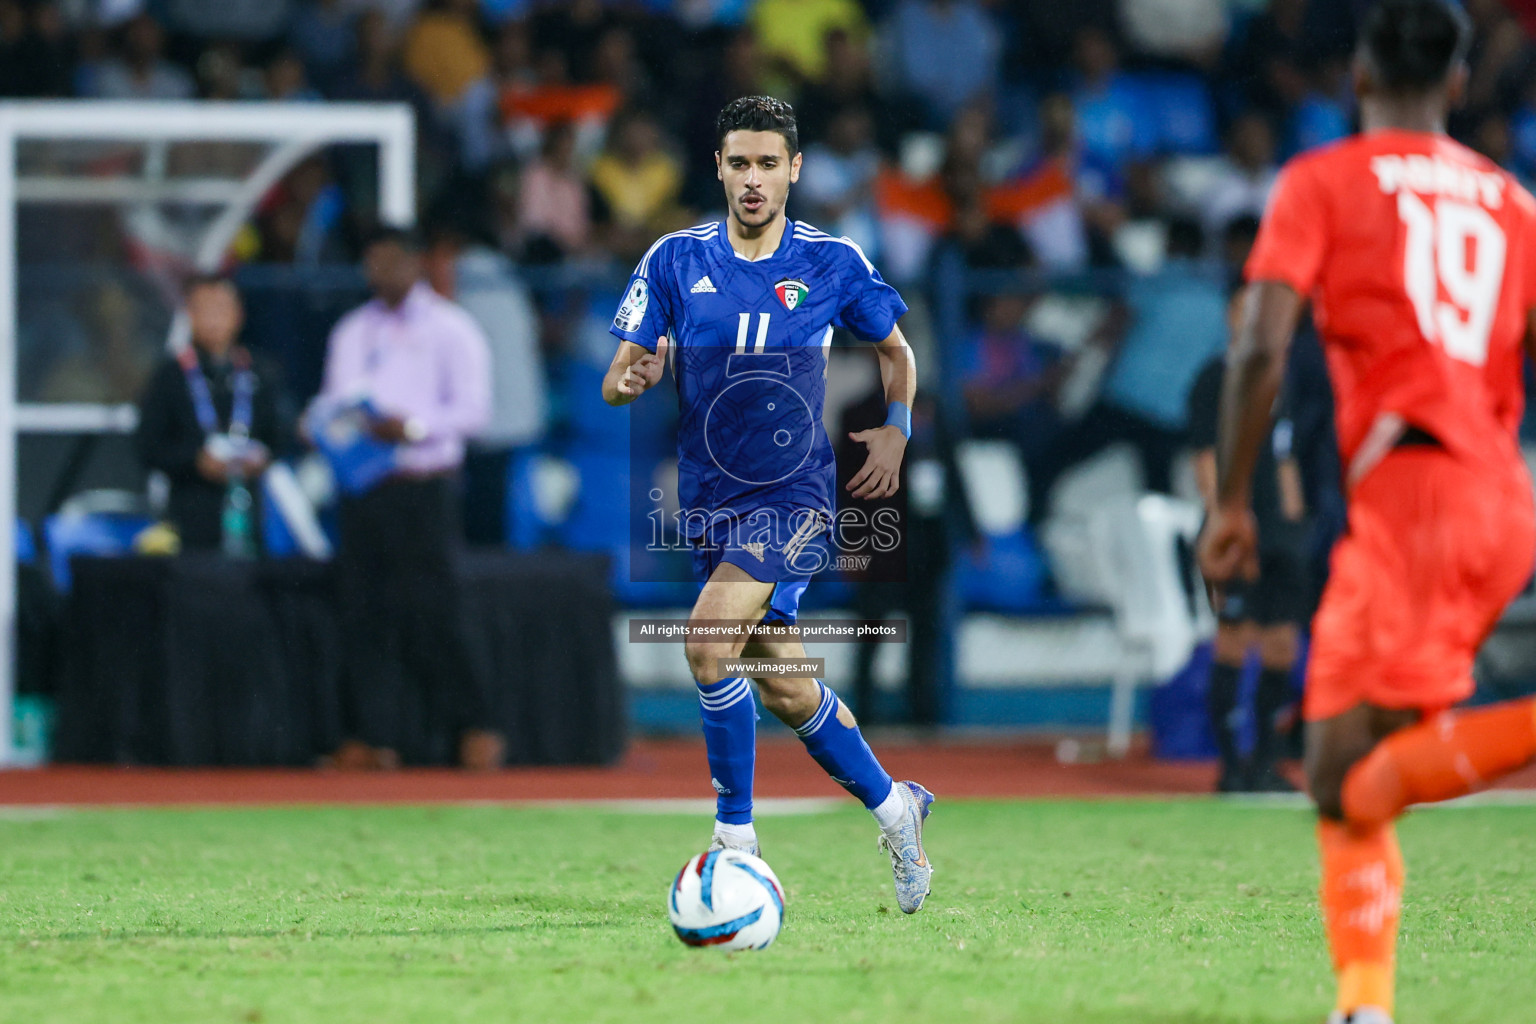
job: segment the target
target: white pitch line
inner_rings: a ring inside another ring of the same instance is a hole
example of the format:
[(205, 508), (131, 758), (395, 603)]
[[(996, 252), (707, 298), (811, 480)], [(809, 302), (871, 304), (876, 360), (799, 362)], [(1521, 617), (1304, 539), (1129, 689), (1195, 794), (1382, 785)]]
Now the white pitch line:
[[(543, 800), (539, 801), (482, 802), (484, 806), (516, 807), (520, 809), (567, 808), (602, 810), (611, 812), (648, 815), (699, 815), (714, 814), (717, 801), (707, 798), (659, 798), (653, 799)], [(835, 798), (759, 798), (753, 801), (753, 817), (778, 817), (829, 814), (845, 807), (857, 806), (846, 800)]]

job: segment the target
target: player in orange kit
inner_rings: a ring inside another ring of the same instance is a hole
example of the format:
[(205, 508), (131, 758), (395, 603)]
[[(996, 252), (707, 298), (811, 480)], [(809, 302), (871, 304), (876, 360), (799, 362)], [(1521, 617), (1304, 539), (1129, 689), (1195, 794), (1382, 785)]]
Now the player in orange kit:
[(1393, 822), (1409, 805), (1461, 796), (1536, 758), (1536, 701), (1525, 699), (1462, 712), (1448, 709), (1471, 694), (1473, 654), (1531, 575), (1536, 555), (1536, 510), (1515, 434), (1524, 408), (1522, 362), (1536, 342), (1536, 201), (1503, 170), (1445, 136), (1446, 115), (1464, 90), (1469, 29), (1464, 13), (1443, 0), (1384, 0), (1368, 17), (1354, 67), (1362, 134), (1292, 160), (1279, 177), (1246, 271), (1251, 286), (1242, 329), (1234, 339), (1222, 403), (1218, 496), (1200, 545), (1201, 566), (1214, 585), (1257, 572), (1255, 526), (1248, 504), (1257, 449), (1266, 437), (1291, 335), (1309, 298), (1327, 352), (1349, 508), (1348, 530), (1333, 552), (1330, 579), (1315, 619), (1304, 705), (1309, 789), (1318, 807), (1324, 919), (1339, 984), (1334, 1024), (1391, 1024), (1398, 915), (1404, 874)]

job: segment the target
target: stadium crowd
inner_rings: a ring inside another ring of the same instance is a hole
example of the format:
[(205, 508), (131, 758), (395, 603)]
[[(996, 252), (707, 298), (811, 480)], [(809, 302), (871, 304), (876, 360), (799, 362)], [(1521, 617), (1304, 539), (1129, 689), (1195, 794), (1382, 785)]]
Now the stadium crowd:
[[(1362, 3), (1292, 0), (330, 0), (0, 0), (0, 95), (14, 97), (407, 102), (418, 112), (420, 191), (429, 280), (471, 309), (484, 307), (499, 389), (486, 445), (493, 474), (505, 470), (507, 454), (537, 444), (602, 449), (611, 424), (585, 395), (612, 348), (605, 329), (617, 295), (590, 282), (619, 279), (658, 234), (720, 215), (721, 196), (710, 159), (715, 112), (736, 95), (772, 92), (797, 104), (805, 164), (789, 213), (856, 241), (915, 307), (908, 335), (963, 433), (1013, 442), (1030, 477), (1032, 520), (1047, 514), (1050, 484), (1086, 457), (1117, 440), (1135, 445), (1146, 485), (1167, 491), (1186, 440), (1186, 399), (1200, 369), (1224, 348), (1226, 295), (1282, 159), (1348, 133), (1353, 117), (1348, 65)], [(232, 265), (353, 263), (374, 225), (371, 166), (341, 146), (298, 167), (268, 195), (231, 254)], [(1536, 50), (1498, 0), (1466, 0), (1477, 31), (1468, 101), (1452, 132), (1521, 176), (1536, 174)], [(149, 363), (126, 360), (112, 385), (80, 385), (67, 362), (27, 396), (90, 399), (138, 389)], [(942, 297), (956, 287), (966, 295), (958, 322), (944, 320)], [(505, 538), (508, 528), (491, 516), (478, 539)], [(1308, 470), (1313, 491), (1331, 479), (1327, 465)], [(1299, 372), (1322, 372), (1303, 346)], [(1308, 416), (1326, 438), (1325, 407)]]

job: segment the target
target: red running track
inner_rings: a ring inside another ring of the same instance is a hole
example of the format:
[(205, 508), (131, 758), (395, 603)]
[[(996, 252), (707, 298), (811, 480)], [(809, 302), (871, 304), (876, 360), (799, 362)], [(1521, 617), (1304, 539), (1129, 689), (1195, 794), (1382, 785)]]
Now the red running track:
[[(644, 740), (634, 743), (620, 763), (608, 768), (517, 768), (489, 774), (471, 774), (445, 769), (415, 769), (384, 773), (351, 773), (297, 769), (178, 769), (63, 766), (0, 772), (0, 805), (121, 805), (350, 804), (711, 798), (701, 740)], [(945, 797), (991, 798), (1160, 796), (1209, 792), (1215, 774), (1211, 764), (1156, 762), (1142, 755), (1093, 763), (1062, 764), (1056, 759), (1055, 744), (1032, 740), (934, 743), (875, 737), (883, 763), (897, 778), (915, 778)], [(770, 740), (760, 743), (756, 793), (764, 798), (842, 796), (841, 792), (792, 740)], [(1536, 789), (1536, 769), (1527, 769), (1504, 785)]]

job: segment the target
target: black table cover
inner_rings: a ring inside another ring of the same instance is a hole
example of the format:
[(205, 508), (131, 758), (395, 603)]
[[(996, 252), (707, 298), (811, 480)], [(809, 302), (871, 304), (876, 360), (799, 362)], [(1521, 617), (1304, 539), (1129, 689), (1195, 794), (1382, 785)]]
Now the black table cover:
[[(331, 570), (327, 564), (297, 560), (233, 563), (215, 555), (186, 555), (176, 558), (76, 559), (65, 618), (54, 759), (61, 761), (170, 765), (308, 765), (343, 739), (344, 664)], [(474, 552), (460, 566), (466, 632), (477, 668), (488, 679), (512, 764), (607, 764), (622, 754), (627, 718), (611, 632), (612, 603), (604, 558), (567, 553)], [(450, 763), (457, 747), (450, 716), (431, 680), (417, 680), (411, 706), (398, 709), (403, 756), (413, 763)]]

